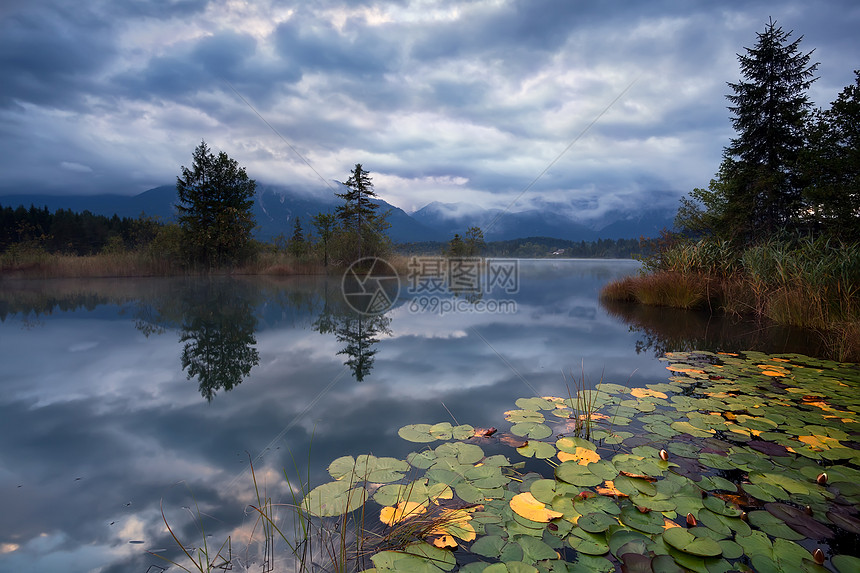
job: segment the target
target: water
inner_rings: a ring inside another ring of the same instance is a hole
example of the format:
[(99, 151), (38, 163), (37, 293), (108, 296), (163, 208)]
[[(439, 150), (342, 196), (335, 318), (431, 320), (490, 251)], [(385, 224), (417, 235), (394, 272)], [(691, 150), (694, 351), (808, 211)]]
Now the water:
[[(147, 551), (176, 559), (178, 547), (165, 530), (164, 517), (179, 537), (194, 547), (203, 541), (192, 517), (202, 512), (210, 545), (231, 536), (234, 563), (254, 563), (249, 570), (259, 570), (266, 556), (245, 549), (256, 518), (247, 505), (257, 503), (248, 463), (253, 462), (260, 488), (277, 502), (291, 499), (281, 471), (296, 468), (314, 486), (329, 480), (324, 468), (336, 457), (364, 453), (400, 457), (417, 448), (397, 437), (397, 428), (410, 423), (446, 421), (507, 429), (503, 414), (519, 396), (566, 395), (565, 379), (584, 377), (590, 386), (601, 380), (638, 386), (665, 380), (667, 372), (654, 355), (687, 346), (730, 350), (732, 345), (761, 345), (775, 351), (799, 351), (810, 342), (789, 332), (747, 323), (715, 324), (700, 315), (657, 310), (648, 317), (625, 305), (601, 306), (597, 292), (607, 281), (637, 272), (635, 261), (519, 261), (517, 292), (492, 291), (481, 298), (460, 296), (460, 312), (438, 313), (455, 299), (446, 292), (435, 302), (405, 292), (383, 316), (362, 319), (345, 304), (339, 277), (107, 280), (0, 283), (0, 500), (0, 571), (84, 572), (91, 571), (155, 572), (168, 565)], [(685, 332), (670, 331), (680, 322)]]

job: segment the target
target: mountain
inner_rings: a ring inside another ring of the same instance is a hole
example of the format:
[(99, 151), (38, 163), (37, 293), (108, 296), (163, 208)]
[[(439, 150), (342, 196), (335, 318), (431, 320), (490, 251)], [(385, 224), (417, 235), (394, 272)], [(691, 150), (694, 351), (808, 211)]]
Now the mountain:
[[(671, 228), (674, 212), (664, 209), (640, 209), (634, 214), (619, 211), (606, 213), (597, 221), (577, 221), (563, 214), (563, 210), (555, 206), (509, 213), (498, 209), (486, 209), (471, 204), (434, 202), (411, 214), (382, 200), (374, 200), (379, 206), (379, 212), (389, 212), (389, 235), (395, 243), (412, 243), (449, 240), (457, 233), (463, 235), (470, 226), (478, 226), (484, 231), (485, 241), (497, 241), (528, 237), (551, 237), (573, 241), (594, 241), (598, 239), (637, 238), (641, 236), (657, 236), (663, 227)], [(135, 196), (113, 195), (0, 195), (0, 206), (47, 206), (51, 212), (61, 208), (79, 212), (87, 210), (95, 214), (135, 218), (143, 214), (166, 221), (175, 221), (174, 203), (177, 199), (175, 186), (167, 185), (151, 189)], [(313, 194), (278, 186), (258, 184), (253, 213), (258, 225), (254, 235), (266, 242), (279, 235), (291, 236), (295, 217), (299, 216), (305, 233), (312, 230), (311, 218), (319, 212), (334, 212), (340, 201), (329, 188)]]
[(616, 212), (605, 214), (601, 221), (612, 221), (607, 224), (578, 222), (550, 208), (539, 210), (535, 209), (517, 212), (504, 212), (498, 209), (484, 209), (474, 205), (462, 203), (449, 204), (434, 202), (411, 214), (413, 218), (428, 227), (439, 229), (449, 238), (456, 233), (463, 234), (469, 226), (477, 226), (484, 230), (485, 239), (491, 241), (540, 236), (576, 241), (593, 241), (600, 239), (637, 238), (641, 236), (657, 236), (663, 227), (671, 228), (674, 214), (664, 209), (645, 210), (633, 215), (621, 212)]
[[(174, 221), (176, 217), (174, 206), (177, 200), (176, 186), (158, 186), (135, 196), (107, 194), (97, 195), (47, 195), (41, 194), (27, 195), (21, 194), (0, 196), (0, 206), (47, 207), (51, 212), (61, 208), (77, 212), (88, 211), (99, 215), (137, 218), (142, 214), (165, 221)], [(254, 235), (261, 240), (268, 241), (281, 234), (288, 237), (292, 234), (295, 216), (300, 217), (303, 230), (307, 233), (312, 230), (311, 218), (321, 212), (334, 212), (339, 201), (330, 190), (318, 197), (285, 188), (258, 184), (253, 213), (258, 226)], [(449, 240), (448, 236), (435, 229), (429, 228), (415, 221), (401, 209), (381, 200), (373, 200), (379, 205), (378, 212), (390, 211), (388, 220), (390, 224), (389, 235), (395, 243)]]

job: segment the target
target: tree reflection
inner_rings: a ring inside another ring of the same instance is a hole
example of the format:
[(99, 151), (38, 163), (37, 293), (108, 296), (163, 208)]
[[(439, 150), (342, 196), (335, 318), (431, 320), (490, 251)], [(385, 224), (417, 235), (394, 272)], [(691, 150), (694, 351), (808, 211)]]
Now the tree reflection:
[(336, 354), (346, 355), (347, 359), (344, 363), (351, 371), (354, 378), (360, 383), (368, 375), (373, 366), (375, 356), (378, 351), (374, 346), (379, 342), (379, 334), (391, 334), (390, 325), (391, 319), (385, 315), (364, 315), (354, 312), (346, 305), (341, 296), (337, 295), (327, 287), (324, 293), (324, 302), (322, 310), (312, 327), (323, 335), (333, 333), (338, 341), (345, 346)]
[(180, 341), (184, 344), (181, 356), (181, 363), (188, 379), (197, 378), (201, 395), (210, 402), (218, 390), (228, 391), (241, 382), (259, 362), (259, 354), (255, 347), (256, 341), (254, 335), (257, 322), (250, 299), (242, 296), (238, 290), (219, 288), (208, 288), (205, 296), (195, 295), (186, 309), (180, 332)]
[(210, 402), (219, 390), (229, 391), (242, 382), (259, 362), (259, 354), (255, 347), (256, 341), (254, 336), (258, 321), (255, 310), (260, 291), (243, 282), (217, 279), (195, 279), (174, 284), (168, 293), (162, 292), (157, 296), (138, 304), (135, 312), (136, 328), (147, 336), (164, 333), (168, 329), (177, 329), (183, 346), (180, 358), (182, 368), (189, 380), (196, 379), (202, 396)]

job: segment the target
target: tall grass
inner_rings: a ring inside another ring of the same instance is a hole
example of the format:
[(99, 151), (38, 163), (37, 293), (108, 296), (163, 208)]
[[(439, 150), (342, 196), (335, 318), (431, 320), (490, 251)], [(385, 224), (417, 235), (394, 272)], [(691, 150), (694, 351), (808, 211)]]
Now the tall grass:
[(770, 319), (777, 323), (816, 330), (830, 340), (840, 359), (860, 359), (860, 343), (841, 339), (860, 329), (860, 245), (842, 243), (831, 238), (774, 239), (738, 250), (725, 242), (710, 239), (669, 243), (643, 263), (643, 275), (610, 283), (600, 293), (604, 299), (689, 309), (703, 307), (738, 314), (753, 314)]

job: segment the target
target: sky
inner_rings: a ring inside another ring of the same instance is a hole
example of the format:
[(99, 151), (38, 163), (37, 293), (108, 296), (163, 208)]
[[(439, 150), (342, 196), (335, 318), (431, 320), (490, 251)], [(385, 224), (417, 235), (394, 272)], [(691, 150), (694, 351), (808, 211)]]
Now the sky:
[(391, 0), (387, 1), (191, 0), (3, 0), (0, 9), (0, 193), (136, 194), (174, 181), (201, 140), (236, 159), (256, 181), (318, 195), (331, 194), (334, 181), (345, 181), (356, 162), (370, 172), (378, 196), (410, 213), (433, 201), (520, 210), (544, 206), (595, 218), (608, 211), (677, 206), (677, 200), (695, 187), (707, 186), (733, 133), (726, 108), (727, 83), (741, 79), (736, 54), (753, 45), (770, 17), (793, 35), (820, 65), (810, 99), (825, 108), (852, 79), (860, 48), (860, 5), (855, 0), (593, 2), (566, 0)]

